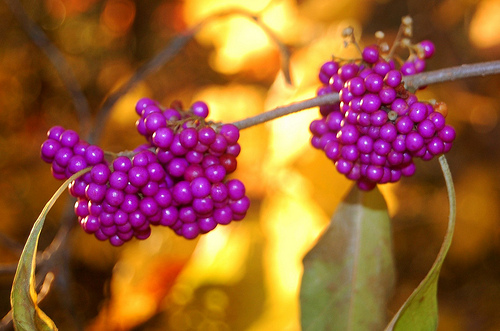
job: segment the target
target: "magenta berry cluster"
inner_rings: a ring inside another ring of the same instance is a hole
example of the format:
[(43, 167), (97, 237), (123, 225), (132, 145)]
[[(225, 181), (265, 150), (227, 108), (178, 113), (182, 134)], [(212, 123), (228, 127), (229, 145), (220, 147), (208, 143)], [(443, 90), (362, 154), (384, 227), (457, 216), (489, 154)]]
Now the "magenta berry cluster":
[(385, 57), (379, 45), (371, 45), (364, 48), (361, 53), (361, 59), (349, 61), (328, 61), (322, 65), (318, 77), (322, 84), (317, 93), (319, 95), (338, 92), (340, 101), (320, 107), (321, 118), (313, 121), (309, 126), (313, 136), (311, 142), (315, 148), (323, 150), (328, 158), (333, 161), (337, 170), (348, 178), (355, 181), (360, 189), (371, 190), (378, 183), (396, 182), (403, 176), (412, 176), (415, 172), (414, 157), (427, 160), (449, 151), (455, 138), (455, 130), (444, 121), (448, 110), (443, 103), (432, 103), (420, 101), (404, 84), (404, 77), (422, 72), (425, 68), (425, 61), (434, 54), (434, 44), (429, 41), (423, 41), (409, 49), (415, 50), (399, 68), (393, 59)]
[(135, 108), (140, 117), (136, 123), (137, 131), (149, 141), (132, 152), (119, 153), (112, 161), (107, 161), (103, 150), (80, 139), (76, 132), (56, 126), (48, 130), (48, 139), (41, 145), (41, 156), (44, 161), (51, 164), (52, 173), (56, 179), (66, 179), (78, 171), (91, 167), (90, 171), (72, 182), (69, 187), (70, 194), (77, 198), (74, 209), (83, 230), (101, 240), (108, 240), (113, 246), (119, 246), (133, 238), (146, 239), (151, 235), (151, 226), (157, 225), (168, 226), (177, 234), (188, 239), (193, 239), (212, 230), (219, 224), (225, 225), (244, 218), (250, 205), (250, 199), (246, 196), (244, 183), (237, 179), (227, 179), (227, 175), (235, 171), (237, 164), (236, 157), (240, 154), (239, 129), (231, 124), (217, 124), (206, 120), (209, 110), (205, 102), (195, 102), (188, 111), (180, 110), (180, 104), (163, 110), (155, 100), (144, 98), (138, 101)]

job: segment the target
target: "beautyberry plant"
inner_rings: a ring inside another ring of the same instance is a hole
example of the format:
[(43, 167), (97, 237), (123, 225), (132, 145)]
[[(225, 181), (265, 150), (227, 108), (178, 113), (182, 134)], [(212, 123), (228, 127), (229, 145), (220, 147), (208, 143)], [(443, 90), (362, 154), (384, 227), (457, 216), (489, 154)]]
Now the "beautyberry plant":
[(237, 179), (227, 179), (227, 175), (235, 171), (241, 147), (238, 143), (239, 129), (235, 125), (215, 123), (206, 120), (209, 110), (207, 105), (200, 101), (193, 103), (189, 110), (183, 111), (181, 103), (173, 103), (171, 107), (164, 109), (154, 100), (145, 97), (137, 102), (135, 110), (140, 117), (136, 123), (137, 130), (148, 141), (133, 151), (116, 154), (104, 152), (99, 146), (87, 144), (75, 131), (56, 126), (48, 130), (47, 139), (41, 146), (41, 157), (45, 162), (50, 163), (53, 176), (57, 179), (67, 179), (79, 171), (91, 166), (90, 171), (73, 181), (69, 187), (69, 193), (78, 199), (73, 208), (83, 230), (101, 240), (108, 240), (113, 246), (119, 246), (133, 238), (146, 239), (151, 235), (151, 226), (159, 225), (170, 227), (175, 233), (188, 239), (193, 239), (212, 230), (219, 224), (225, 225), (244, 218), (250, 205), (243, 183)]
[[(371, 190), (378, 184), (399, 181), (402, 176), (412, 176), (415, 172), (414, 157), (429, 160), (450, 150), (455, 136), (454, 128), (446, 124), (447, 107), (444, 103), (432, 101), (428, 102), (419, 100), (413, 91), (404, 85), (404, 77), (422, 72), (425, 68), (427, 59), (431, 58), (435, 50), (432, 41), (426, 40), (413, 45), (410, 41), (412, 21), (408, 16), (403, 21), (403, 32), (390, 49), (382, 40), (383, 33), (377, 32), (378, 43), (359, 50), (361, 58), (349, 60), (333, 59), (324, 63), (319, 72), (319, 79), (322, 84), (316, 95), (339, 92), (339, 102), (319, 107), (321, 118), (314, 120), (309, 127), (313, 135), (311, 142), (312, 146), (325, 152), (326, 156), (333, 161), (338, 172), (355, 181), (361, 190)], [(404, 60), (394, 55), (397, 46), (408, 50), (409, 56)], [(360, 49), (353, 37), (352, 27), (343, 32), (350, 42)]]

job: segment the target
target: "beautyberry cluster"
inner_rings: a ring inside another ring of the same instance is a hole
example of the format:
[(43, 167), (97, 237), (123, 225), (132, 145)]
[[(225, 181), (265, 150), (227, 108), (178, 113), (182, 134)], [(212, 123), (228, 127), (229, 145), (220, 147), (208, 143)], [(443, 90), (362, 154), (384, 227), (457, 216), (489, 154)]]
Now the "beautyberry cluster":
[(243, 220), (250, 205), (250, 200), (245, 194), (245, 185), (237, 179), (227, 179), (227, 175), (235, 171), (237, 164), (236, 157), (240, 154), (239, 129), (231, 124), (216, 124), (206, 120), (209, 110), (204, 102), (195, 102), (188, 111), (181, 110), (180, 106), (162, 109), (155, 100), (144, 98), (138, 101), (135, 108), (140, 117), (136, 123), (137, 131), (149, 141), (132, 151), (118, 154), (113, 160), (108, 162), (102, 149), (81, 140), (76, 132), (56, 126), (48, 130), (48, 139), (41, 145), (41, 156), (44, 161), (51, 164), (52, 173), (56, 179), (66, 179), (78, 171), (91, 167), (89, 172), (73, 181), (69, 187), (70, 194), (77, 198), (74, 209), (82, 228), (100, 240), (109, 240), (112, 245), (118, 246), (133, 238), (146, 239), (151, 233), (151, 225), (169, 226), (177, 234), (188, 239), (193, 239), (212, 230), (219, 224), (228, 224), (233, 220)]
[(414, 157), (429, 160), (436, 156), (449, 151), (455, 138), (455, 130), (445, 122), (447, 111), (445, 103), (419, 101), (415, 95), (404, 86), (404, 77), (421, 72), (425, 69), (425, 61), (434, 54), (434, 44), (427, 40), (415, 45), (406, 44), (410, 51), (410, 56), (399, 68), (379, 44), (365, 47), (361, 53), (361, 59), (349, 61), (328, 61), (322, 65), (318, 76), (322, 84), (317, 93), (319, 95), (338, 92), (340, 102), (319, 107), (321, 118), (313, 121), (309, 126), (313, 136), (311, 142), (315, 148), (323, 150), (328, 158), (334, 162), (337, 170), (348, 178), (355, 181), (360, 189), (371, 190), (378, 183), (396, 182), (403, 176), (412, 176), (415, 171)]

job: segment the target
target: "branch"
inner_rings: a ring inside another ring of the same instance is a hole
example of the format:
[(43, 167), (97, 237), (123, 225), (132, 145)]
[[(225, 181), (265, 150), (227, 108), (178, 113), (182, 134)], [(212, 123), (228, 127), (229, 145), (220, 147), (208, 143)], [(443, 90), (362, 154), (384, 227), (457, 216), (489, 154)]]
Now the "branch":
[(232, 123), (240, 129), (240, 130), (278, 118), (283, 116), (318, 106), (334, 103), (339, 101), (339, 97), (338, 93), (331, 93), (304, 100), (299, 102), (293, 103), (285, 106), (281, 106), (274, 109), (249, 118)]
[(46, 35), (30, 18), (26, 13), (20, 1), (14, 0), (4, 0), (12, 13), (35, 44), (44, 52), (55, 68), (68, 91), (71, 95), (79, 121), (81, 132), (85, 132), (90, 123), (90, 107), (70, 66), (60, 51), (49, 39)]
[(427, 85), (457, 80), (466, 78), (491, 75), (500, 73), (500, 61), (491, 61), (489, 62), (485, 62), (473, 64), (465, 64), (458, 66), (422, 73), (404, 78), (406, 84), (410, 87), (418, 88)]
[(138, 83), (144, 79), (150, 74), (166, 63), (178, 54), (187, 43), (207, 24), (213, 20), (232, 15), (241, 15), (251, 20), (260, 27), (277, 46), (281, 55), (282, 70), (286, 80), (291, 84), (291, 80), (289, 70), (289, 50), (272, 31), (269, 27), (260, 21), (259, 18), (250, 12), (238, 8), (234, 8), (218, 12), (205, 18), (193, 27), (189, 29), (179, 36), (173, 38), (167, 46), (148, 62), (138, 69), (132, 77), (120, 88), (109, 96), (104, 102), (97, 116), (95, 124), (87, 140), (92, 143), (98, 139), (103, 130), (110, 112), (115, 103)]
[[(466, 64), (459, 66), (432, 71), (411, 76), (405, 76), (404, 81), (408, 87), (412, 87), (416, 89), (423, 86), (466, 78), (498, 74), (500, 73), (500, 61), (492, 61), (473, 64)], [(304, 100), (299, 102), (284, 106), (281, 106), (249, 118), (232, 123), (240, 129), (243, 129), (303, 110), (314, 107), (337, 102), (339, 101), (338, 93), (331, 93)]]

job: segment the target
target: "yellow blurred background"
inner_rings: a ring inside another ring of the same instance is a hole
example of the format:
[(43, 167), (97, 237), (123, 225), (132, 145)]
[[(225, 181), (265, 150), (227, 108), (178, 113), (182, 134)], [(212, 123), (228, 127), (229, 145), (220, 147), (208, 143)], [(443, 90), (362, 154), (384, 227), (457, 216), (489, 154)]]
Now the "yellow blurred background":
[[(428, 70), (500, 58), (500, 0), (391, 1), (387, 0), (162, 0), (142, 1), (120, 0), (22, 0), (25, 10), (66, 57), (90, 105), (89, 120), (94, 121), (106, 97), (123, 85), (140, 66), (162, 50), (171, 40), (210, 15), (233, 8), (255, 14), (290, 50), (290, 72), (293, 85), (287, 84), (281, 71), (279, 48), (257, 24), (244, 15), (232, 15), (211, 20), (179, 54), (135, 86), (114, 105), (99, 143), (106, 150), (117, 152), (133, 148), (144, 141), (135, 131), (135, 102), (146, 95), (166, 105), (177, 99), (188, 105), (199, 99), (208, 103), (213, 121), (233, 122), (291, 102), (313, 97), (319, 84), (317, 75), (320, 65), (334, 55), (351, 57), (351, 50), (345, 49), (339, 32), (351, 25), (362, 45), (373, 43), (375, 31), (383, 30), (389, 42), (394, 38), (402, 17), (408, 14), (414, 18), (414, 41), (430, 39), (436, 44), (436, 56), (427, 63)], [(301, 259), (325, 227), (337, 205), (351, 185), (320, 152), (310, 147), (309, 123), (319, 115), (315, 108), (241, 131), (242, 154), (238, 157), (238, 169), (233, 175), (245, 182), (252, 205), (246, 220), (218, 228), (195, 242), (178, 238), (168, 229), (155, 228), (147, 241), (133, 241), (118, 249), (98, 241), (76, 227), (72, 232), (67, 257), (69, 273), (60, 270), (52, 290), (41, 306), (62, 330), (300, 330), (298, 292), (302, 270)], [(500, 110), (500, 77), (493, 76), (439, 84), (418, 92), (419, 97), (447, 102), (450, 112), (447, 120), (457, 128), (458, 138), (448, 158), (456, 184), (458, 211), (456, 235), (439, 283), (440, 330), (500, 330), (500, 207), (500, 163), (498, 114)], [(0, 2), (0, 264), (0, 315), (10, 311), (9, 296), (13, 275), (10, 271), (39, 212), (61, 183), (51, 177), (49, 167), (39, 159), (39, 147), (51, 125), (61, 125), (88, 134), (88, 127), (79, 122), (72, 99), (52, 63), (23, 30), (4, 2)], [(445, 233), (448, 208), (446, 192), (437, 160), (417, 163), (417, 174), (396, 184), (380, 186), (392, 217), (398, 283), (388, 314), (393, 315), (430, 268)], [(42, 251), (52, 241), (71, 198), (66, 195), (50, 213), (39, 245)]]

